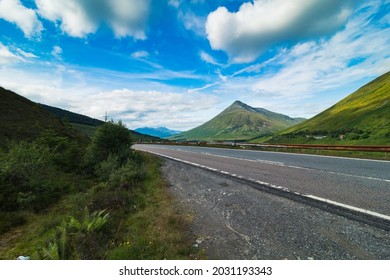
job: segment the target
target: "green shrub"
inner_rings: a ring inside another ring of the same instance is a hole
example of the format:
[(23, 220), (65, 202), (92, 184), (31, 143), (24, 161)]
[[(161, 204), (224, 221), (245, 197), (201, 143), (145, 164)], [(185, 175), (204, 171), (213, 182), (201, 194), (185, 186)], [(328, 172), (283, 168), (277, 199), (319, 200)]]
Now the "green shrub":
[(129, 189), (136, 186), (140, 184), (145, 175), (145, 173), (143, 169), (143, 166), (134, 162), (133, 160), (129, 159), (123, 166), (116, 170), (112, 172), (109, 178), (109, 184), (114, 187)]
[(35, 143), (20, 142), (11, 146), (8, 152), (0, 160), (0, 210), (7, 211), (14, 211), (20, 209), (39, 211), (47, 207), (58, 200), (63, 194), (67, 193), (70, 188), (71, 184), (56, 168), (53, 161), (53, 155), (49, 147)]
[(38, 194), (44, 193), (47, 186), (45, 178), (47, 174), (53, 171), (51, 154), (48, 148), (40, 146), (34, 143), (21, 142), (13, 145), (5, 156), (0, 159), (0, 209), (7, 211), (17, 210), (20, 206), (18, 202), (22, 203), (25, 208), (27, 200), (31, 203), (38, 198)]
[(44, 132), (41, 136), (34, 141), (38, 145), (47, 147), (50, 150), (53, 162), (57, 167), (64, 171), (68, 172), (79, 169), (81, 165), (84, 154), (84, 147), (81, 147), (79, 143), (67, 137), (57, 135), (54, 131), (49, 130)]
[(120, 166), (120, 161), (117, 155), (109, 155), (107, 159), (97, 164), (95, 170), (95, 175), (97, 175), (100, 179), (104, 181), (108, 181), (112, 173), (117, 170)]

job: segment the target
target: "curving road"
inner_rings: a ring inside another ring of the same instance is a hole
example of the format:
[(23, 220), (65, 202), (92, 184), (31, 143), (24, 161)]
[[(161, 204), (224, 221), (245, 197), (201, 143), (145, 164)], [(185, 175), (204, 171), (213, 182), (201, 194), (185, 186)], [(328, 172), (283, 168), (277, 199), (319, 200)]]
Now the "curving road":
[(390, 162), (386, 161), (368, 160), (295, 154), (214, 148), (183, 146), (153, 145), (134, 145), (135, 149), (145, 151), (234, 177), (263, 185), (268, 187), (314, 199), (335, 205), (369, 214), (390, 221)]

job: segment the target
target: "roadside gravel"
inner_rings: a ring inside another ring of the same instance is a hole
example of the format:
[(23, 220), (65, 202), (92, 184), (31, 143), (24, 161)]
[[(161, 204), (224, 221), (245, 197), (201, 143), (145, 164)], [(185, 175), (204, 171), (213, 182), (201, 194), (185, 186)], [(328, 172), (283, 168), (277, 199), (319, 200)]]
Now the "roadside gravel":
[(371, 259), (375, 260), (384, 259), (390, 260), (390, 233), (358, 222), (280, 197), (257, 190), (250, 186), (226, 177), (208, 171), (171, 160), (165, 160), (162, 169), (164, 175), (169, 183), (171, 192), (177, 200), (184, 214), (193, 216), (191, 230), (196, 237), (193, 245), (205, 250), (209, 259)]

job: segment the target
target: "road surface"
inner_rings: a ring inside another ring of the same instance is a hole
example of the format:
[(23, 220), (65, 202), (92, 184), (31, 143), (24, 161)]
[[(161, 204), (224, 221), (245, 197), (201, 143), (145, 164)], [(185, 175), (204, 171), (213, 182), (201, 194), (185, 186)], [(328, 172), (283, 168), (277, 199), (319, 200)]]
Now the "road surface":
[(282, 191), (321, 201), (347, 209), (364, 213), (381, 219), (390, 221), (390, 162), (386, 161), (356, 159), (270, 152), (186, 146), (152, 145), (134, 145), (135, 149), (145, 151), (217, 172)]

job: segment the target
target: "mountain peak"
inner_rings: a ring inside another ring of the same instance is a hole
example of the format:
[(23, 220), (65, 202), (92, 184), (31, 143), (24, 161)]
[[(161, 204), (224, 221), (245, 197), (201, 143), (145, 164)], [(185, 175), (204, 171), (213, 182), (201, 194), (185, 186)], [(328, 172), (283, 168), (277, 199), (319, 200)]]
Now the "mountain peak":
[(181, 133), (169, 138), (173, 140), (207, 140), (248, 140), (267, 135), (277, 131), (280, 131), (297, 123), (297, 121), (284, 115), (276, 113), (260, 108), (254, 108), (238, 100), (237, 100), (222, 112), (207, 122), (197, 127), (186, 132)]
[(250, 112), (256, 112), (258, 111), (254, 108), (238, 100), (237, 100), (229, 106), (225, 111), (231, 111), (237, 109), (243, 109)]

